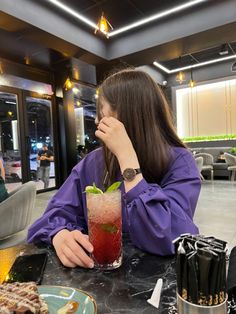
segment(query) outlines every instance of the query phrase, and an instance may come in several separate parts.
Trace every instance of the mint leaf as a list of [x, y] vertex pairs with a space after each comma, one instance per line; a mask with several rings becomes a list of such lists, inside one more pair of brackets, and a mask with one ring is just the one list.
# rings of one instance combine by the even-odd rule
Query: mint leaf
[[95, 183], [93, 183], [93, 186], [86, 186], [85, 191], [87, 193], [99, 194], [103, 194], [103, 191], [100, 189], [96, 187]]
[[118, 231], [118, 227], [116, 225], [112, 224], [108, 224], [110, 223], [106, 224], [101, 224], [101, 228], [102, 230], [107, 232], [110, 233], [116, 233]]
[[116, 190], [120, 187], [121, 183], [121, 181], [118, 181], [112, 184], [112, 185], [107, 188], [106, 192], [112, 192]]

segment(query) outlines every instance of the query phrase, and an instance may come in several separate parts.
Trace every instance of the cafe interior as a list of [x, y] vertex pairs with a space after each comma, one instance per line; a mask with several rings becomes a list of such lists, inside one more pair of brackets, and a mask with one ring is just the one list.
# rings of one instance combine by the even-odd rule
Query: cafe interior
[[[99, 313], [103, 314], [134, 313], [207, 313], [236, 313], [236, 308], [231, 300], [236, 286], [236, 273], [222, 289], [225, 293], [222, 302], [214, 303], [215, 309], [203, 302], [194, 307], [194, 285], [186, 287], [190, 299], [184, 297], [184, 270], [178, 271], [178, 265], [182, 263], [178, 254], [182, 243], [195, 250], [199, 242], [210, 250], [221, 249], [226, 256], [225, 277], [236, 266], [236, 211], [236, 9], [235, 0], [85, 0], [20, 0], [14, 1], [0, 0], [0, 160], [4, 169], [4, 183], [9, 197], [0, 204], [0, 284], [10, 275], [9, 271], [17, 257], [23, 254], [39, 258], [23, 261], [17, 269], [19, 273], [25, 268], [29, 271], [28, 262], [33, 263], [36, 276], [37, 261], [42, 258], [40, 276], [33, 279], [38, 285], [39, 294], [48, 302], [49, 311], [31, 313]], [[49, 201], [68, 178], [72, 170], [85, 156], [99, 147], [100, 143], [95, 134], [96, 103], [98, 96], [98, 87], [108, 75], [129, 67], [148, 73], [161, 88], [169, 103], [177, 133], [193, 156], [201, 179], [201, 190], [193, 220], [199, 229], [200, 236], [184, 235], [175, 242], [176, 256], [160, 256], [143, 251], [136, 247], [127, 236], [123, 234], [123, 261], [119, 268], [112, 270], [74, 268], [70, 269], [62, 265], [51, 246], [37, 246], [26, 243], [27, 230], [44, 212]], [[38, 155], [46, 144], [53, 157], [49, 164], [48, 183], [43, 182], [40, 176]], [[206, 287], [202, 282], [210, 268], [205, 265], [204, 275], [200, 274], [198, 280], [199, 296]], [[192, 273], [185, 275], [194, 278], [194, 272], [189, 265]], [[4, 313], [0, 300], [0, 313]]]

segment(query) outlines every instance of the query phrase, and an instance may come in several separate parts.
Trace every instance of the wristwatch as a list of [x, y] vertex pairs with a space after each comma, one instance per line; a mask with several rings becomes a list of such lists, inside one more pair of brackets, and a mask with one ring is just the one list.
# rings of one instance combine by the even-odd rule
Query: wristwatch
[[135, 180], [133, 179], [137, 176], [136, 175], [141, 173], [141, 169], [139, 168], [136, 169], [132, 168], [127, 168], [123, 171], [122, 176], [125, 181], [129, 181], [129, 182], [133, 180]]

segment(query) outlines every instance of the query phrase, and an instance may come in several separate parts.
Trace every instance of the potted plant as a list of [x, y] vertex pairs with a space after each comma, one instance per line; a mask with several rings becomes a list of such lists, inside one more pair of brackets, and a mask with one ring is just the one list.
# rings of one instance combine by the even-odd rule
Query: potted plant
[[236, 147], [232, 147], [230, 150], [230, 153], [234, 155], [236, 155]]

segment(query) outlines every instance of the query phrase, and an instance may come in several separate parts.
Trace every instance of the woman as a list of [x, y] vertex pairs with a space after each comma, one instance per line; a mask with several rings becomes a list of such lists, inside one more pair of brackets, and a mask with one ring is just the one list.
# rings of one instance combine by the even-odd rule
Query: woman
[[79, 266], [92, 268], [94, 264], [86, 252], [92, 252], [93, 248], [87, 236], [87, 216], [84, 190], [86, 186], [94, 182], [99, 187], [108, 185], [124, 178], [121, 188], [124, 193], [124, 203], [127, 205], [122, 207], [123, 227], [123, 232], [129, 232], [133, 244], [144, 250], [155, 254], [166, 255], [174, 253], [172, 241], [182, 233], [199, 233], [193, 222], [193, 216], [200, 190], [200, 183], [199, 174], [194, 159], [177, 136], [172, 125], [166, 100], [160, 88], [145, 72], [133, 70], [123, 70], [107, 78], [100, 87], [97, 108], [97, 129], [95, 135], [103, 142], [104, 146], [90, 153], [74, 167], [71, 174], [63, 185], [51, 200], [43, 216], [33, 224], [29, 230], [28, 237], [28, 242], [37, 242], [42, 241], [53, 244], [59, 258], [65, 266], [72, 267]]

